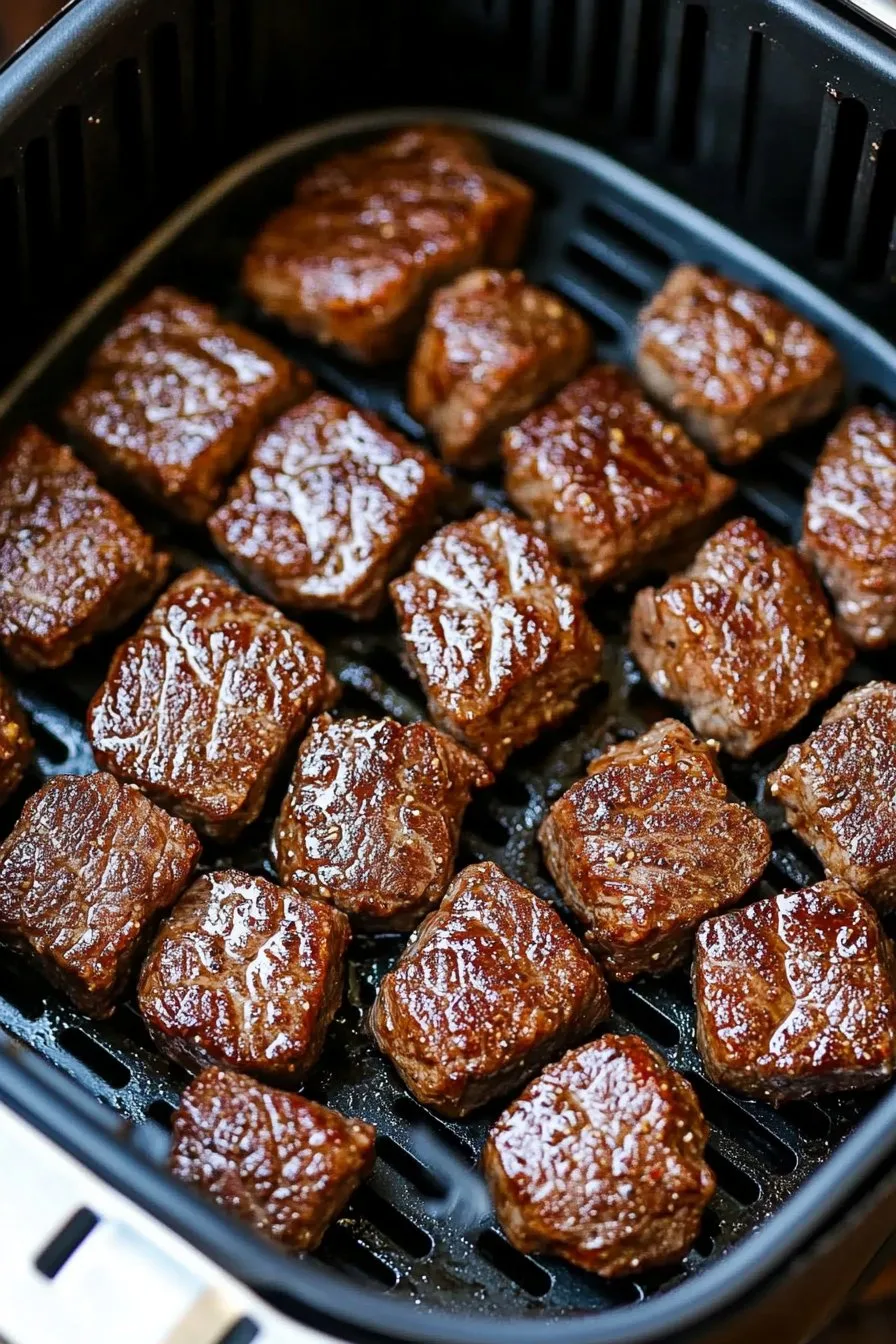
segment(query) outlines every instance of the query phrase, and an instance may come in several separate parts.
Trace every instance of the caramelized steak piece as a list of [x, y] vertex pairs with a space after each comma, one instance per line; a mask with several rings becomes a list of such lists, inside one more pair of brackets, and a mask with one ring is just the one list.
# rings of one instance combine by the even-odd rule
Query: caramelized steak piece
[[225, 504], [208, 521], [214, 543], [246, 580], [267, 598], [288, 609], [331, 609], [359, 619], [375, 615], [384, 600], [388, 580], [408, 562], [417, 546], [432, 529], [439, 499], [449, 482], [433, 460], [373, 415], [357, 410], [337, 398], [321, 393], [283, 415], [258, 441]]
[[85, 777], [56, 776], [28, 799], [16, 827], [0, 849], [0, 937], [36, 959], [47, 978], [69, 996], [82, 1011], [96, 1018], [108, 1017], [128, 985], [137, 960], [159, 912], [173, 904], [186, 885], [201, 848], [193, 829], [152, 804], [135, 788], [101, 772]]
[[68, 427], [91, 447], [98, 461], [183, 519], [196, 523], [206, 518], [221, 495], [226, 478], [242, 458], [260, 427], [288, 404], [311, 390], [311, 375], [295, 369], [274, 347], [250, 331], [221, 319], [214, 308], [170, 288], [158, 288], [132, 310], [92, 356], [86, 378], [59, 413]]
[[298, 1252], [313, 1249], [374, 1164], [375, 1127], [359, 1120], [347, 1118], [304, 1097], [274, 1089], [239, 1074], [208, 1067], [185, 1089], [172, 1126], [171, 1170], [179, 1180], [204, 1190], [216, 1203], [290, 1249]]
[[425, 126], [400, 130], [359, 151], [341, 154], [311, 170], [297, 185], [294, 203], [268, 220], [251, 246], [243, 267], [243, 288], [265, 311], [285, 320], [295, 332], [338, 345], [356, 359], [374, 363], [403, 353], [423, 316], [428, 295], [438, 286], [482, 261], [508, 267], [516, 261], [531, 213], [532, 193], [526, 185], [493, 167], [483, 144], [469, 132], [445, 127]]
[[116, 651], [106, 680], [92, 700], [88, 713], [88, 734], [98, 765], [128, 780], [214, 838], [231, 838], [258, 816], [272, 777], [285, 752], [314, 714], [334, 703], [339, 689], [327, 671], [323, 649], [298, 626], [269, 606], [208, 571], [199, 568], [177, 579], [163, 595], [140, 629]]
[[434, 295], [409, 373], [408, 409], [433, 432], [443, 457], [452, 464], [472, 468], [496, 458], [500, 433], [575, 375], [589, 355], [593, 336], [582, 318], [561, 298], [526, 282], [521, 272], [478, 269], [466, 274]]
[[619, 579], [663, 562], [662, 552], [695, 545], [708, 530], [708, 520], [734, 494], [734, 481], [710, 469], [705, 456], [682, 430], [648, 404], [635, 381], [621, 368], [595, 364], [548, 403], [505, 434], [502, 448], [508, 493], [514, 504], [536, 522], [586, 581], [593, 584]]
[[725, 525], [703, 546], [691, 568], [659, 588], [639, 591], [632, 610], [630, 648], [657, 693], [684, 706], [701, 736], [718, 739], [732, 755], [743, 758], [792, 727], [837, 686], [853, 658], [852, 646], [833, 622], [819, 583], [794, 550], [772, 539], [751, 518], [740, 518]]
[[118, 501], [100, 487], [93, 473], [80, 463], [68, 447], [58, 444], [32, 425], [19, 432], [0, 462], [0, 641], [11, 660], [23, 667], [57, 667], [69, 661], [77, 648], [95, 635], [125, 622], [164, 583], [169, 557], [154, 551], [152, 540]]
[[185, 1066], [215, 1062], [271, 1078], [293, 1079], [305, 1075], [319, 1057], [328, 1027], [341, 1002], [344, 979], [344, 958], [350, 935], [346, 917], [323, 902], [307, 900], [262, 878], [231, 869], [204, 875], [192, 885], [158, 933], [143, 967], [138, 988], [139, 1009], [160, 1049]]
[[33, 755], [34, 745], [25, 715], [6, 679], [0, 676], [0, 806], [9, 799], [21, 783]]
[[465, 868], [453, 882], [441, 906], [424, 921], [394, 968], [383, 979], [370, 1017], [376, 1044], [392, 1061], [408, 1088], [420, 1101], [447, 1116], [463, 1116], [493, 1098], [512, 1092], [551, 1058], [590, 1033], [609, 1012], [609, 995], [600, 969], [553, 908], [488, 862]]
[[599, 678], [602, 640], [586, 616], [579, 584], [558, 563], [546, 543], [531, 526], [508, 512], [486, 510], [467, 520], [443, 527], [419, 553], [410, 572], [390, 585], [408, 661], [426, 691], [430, 715], [435, 722], [484, 757], [493, 770], [499, 770], [514, 749], [532, 741], [542, 730], [569, 715], [583, 691]]
[[727, 464], [752, 457], [768, 439], [818, 419], [832, 408], [842, 389], [842, 371], [836, 351], [815, 327], [766, 294], [692, 265], [679, 265], [641, 315], [637, 369], [650, 394], [672, 411], [694, 437]]
[[715, 1177], [703, 1157], [709, 1131], [691, 1086], [638, 1037], [609, 1035], [573, 1050], [543, 1072], [501, 1116], [490, 1132], [483, 1155], [484, 1170], [503, 1229], [519, 1251], [553, 1253], [584, 1269], [609, 1278], [674, 1263], [687, 1255], [699, 1231], [702, 1214], [715, 1189]]
[[364, 927], [413, 929], [424, 913], [441, 901], [452, 875], [463, 815], [473, 789], [491, 783], [491, 774], [480, 760], [426, 722], [404, 726], [392, 719], [353, 718], [336, 721], [324, 714], [315, 720], [302, 746], [274, 834], [274, 859], [281, 881], [309, 897], [317, 896], [332, 902]]
[[663, 720], [635, 741], [614, 746], [589, 765], [589, 777], [574, 784], [553, 806], [541, 828], [540, 837], [547, 865], [568, 906], [589, 929], [586, 939], [612, 978], [627, 981], [642, 971], [659, 975], [687, 958], [696, 926], [703, 918], [737, 902], [760, 877], [771, 853], [771, 840], [764, 823], [745, 806], [729, 799], [713, 751], [675, 720]]

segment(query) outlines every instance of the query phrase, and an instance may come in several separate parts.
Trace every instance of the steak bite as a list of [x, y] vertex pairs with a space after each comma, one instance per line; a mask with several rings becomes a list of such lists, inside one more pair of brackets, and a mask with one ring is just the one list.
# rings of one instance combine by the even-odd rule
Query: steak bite
[[70, 997], [80, 1010], [98, 1019], [109, 1016], [130, 982], [131, 974], [159, 913], [174, 903], [186, 885], [201, 848], [193, 828], [153, 805], [135, 788], [101, 772], [87, 776], [56, 776], [29, 798], [16, 825], [0, 849], [0, 937], [36, 960], [49, 980]]
[[286, 751], [314, 714], [334, 703], [339, 689], [327, 671], [323, 649], [298, 626], [269, 606], [208, 571], [200, 568], [178, 578], [164, 593], [140, 629], [117, 650], [106, 679], [88, 709], [87, 732], [99, 766], [142, 787], [152, 797], [214, 838], [232, 838], [258, 816], [274, 772]]
[[425, 689], [431, 719], [481, 755], [495, 772], [502, 767], [513, 750], [534, 740], [542, 730], [569, 715], [584, 690], [599, 678], [602, 641], [586, 615], [580, 585], [562, 568], [535, 529], [508, 512], [486, 510], [467, 520], [446, 525], [421, 549], [410, 572], [390, 584], [409, 664]]
[[439, 903], [447, 888], [453, 871], [463, 815], [474, 788], [490, 784], [492, 776], [481, 760], [426, 722], [404, 726], [392, 719], [375, 720], [363, 717], [336, 720], [325, 714], [315, 720], [302, 746], [274, 834], [274, 859], [280, 879], [306, 896], [329, 900], [364, 927], [412, 929], [427, 910]]
[[25, 668], [57, 667], [69, 661], [78, 647], [99, 633], [125, 622], [164, 583], [169, 557], [154, 550], [153, 541], [116, 499], [99, 486], [95, 476], [66, 448], [31, 424], [19, 432], [0, 462], [0, 641], [11, 660]]
[[9, 799], [22, 782], [33, 755], [34, 745], [26, 717], [7, 681], [0, 675], [0, 806]]
[[295, 1094], [274, 1089], [239, 1074], [217, 1068], [207, 1068], [185, 1089], [172, 1123], [171, 1171], [179, 1180], [204, 1190], [217, 1204], [293, 1251], [313, 1250], [375, 1161], [375, 1128]]
[[835, 404], [842, 387], [842, 370], [836, 351], [817, 329], [770, 296], [696, 266], [687, 264], [676, 267], [641, 314], [637, 369], [650, 394], [674, 413], [696, 440], [717, 454], [722, 463], [736, 463], [755, 455], [767, 440], [822, 417]]
[[521, 181], [493, 167], [483, 143], [468, 131], [435, 126], [400, 129], [382, 141], [321, 163], [298, 182], [294, 203], [268, 220], [250, 247], [243, 266], [243, 288], [265, 311], [284, 320], [296, 332], [339, 347], [358, 360], [374, 362], [397, 357], [405, 350], [424, 315], [427, 299], [437, 286], [480, 263], [509, 266], [517, 260], [532, 208], [532, 191]]
[[213, 307], [169, 288], [158, 288], [128, 313], [92, 356], [86, 378], [59, 413], [66, 425], [89, 445], [99, 463], [190, 523], [204, 521], [219, 499], [226, 479], [241, 460], [259, 428], [292, 401], [311, 391], [312, 376], [295, 368], [273, 346], [250, 331], [222, 319]]
[[734, 494], [734, 481], [710, 469], [704, 455], [679, 427], [664, 417], [645, 400], [636, 382], [621, 367], [595, 364], [548, 403], [505, 434], [502, 447], [508, 494], [516, 506], [534, 520], [586, 581], [595, 584], [620, 579], [657, 563], [662, 551], [694, 544], [706, 533], [708, 520]]
[[138, 990], [139, 1009], [154, 1039], [171, 1058], [187, 1067], [215, 1062], [276, 1080], [303, 1077], [319, 1058], [328, 1028], [342, 1000], [345, 958], [350, 936], [347, 918], [328, 904], [303, 898], [264, 879], [231, 869], [205, 874], [192, 885], [158, 933], [141, 972]]
[[633, 653], [657, 694], [684, 705], [698, 734], [716, 739], [733, 755], [742, 759], [789, 729], [838, 685], [853, 658], [852, 646], [833, 622], [819, 582], [794, 550], [772, 539], [750, 518], [743, 517], [727, 524], [704, 544], [690, 569], [658, 588], [646, 588], [637, 594], [632, 612], [630, 642]]
[[555, 1254], [586, 1270], [610, 1278], [671, 1264], [686, 1256], [698, 1234], [703, 1212], [715, 1190], [715, 1177], [702, 1156], [710, 1133], [691, 1085], [638, 1037], [610, 1035], [572, 1050], [545, 1070], [501, 1116], [491, 1130], [483, 1153], [483, 1166], [501, 1224], [509, 1240], [519, 1251]]
[[697, 1040], [709, 1075], [722, 1086], [777, 1104], [830, 1091], [870, 1086], [891, 1077], [896, 1057], [896, 993], [893, 949], [870, 905], [840, 880], [827, 880], [797, 892], [786, 892], [706, 921], [697, 932], [693, 979], [697, 1011]]
[[432, 527], [440, 497], [449, 481], [430, 456], [387, 427], [379, 418], [320, 392], [288, 412], [260, 437], [226, 501], [208, 522], [214, 542], [241, 575], [265, 597], [289, 609], [331, 609], [359, 619], [374, 616], [382, 604], [389, 579], [404, 566]]
[[588, 778], [578, 781], [553, 805], [539, 832], [546, 863], [568, 906], [588, 929], [586, 940], [614, 980], [628, 980], [642, 972], [661, 974], [686, 959], [696, 927], [703, 918], [738, 901], [761, 876], [771, 853], [771, 840], [764, 823], [745, 806], [729, 799], [713, 751], [675, 720], [663, 720], [635, 741], [618, 744], [590, 763]]
[[396, 1067], [407, 1087], [420, 1101], [447, 1116], [461, 1117], [493, 1098], [512, 1092], [550, 1059], [590, 1033], [609, 1012], [609, 998], [601, 970], [551, 906], [508, 877], [491, 862], [469, 866], [456, 877], [440, 907], [428, 916], [380, 987], [369, 1021], [377, 1044]]
[[408, 407], [412, 414], [433, 432], [443, 458], [455, 465], [472, 468], [496, 458], [500, 434], [577, 373], [589, 354], [593, 338], [584, 320], [563, 299], [526, 282], [522, 272], [477, 268], [435, 293], [409, 374]]

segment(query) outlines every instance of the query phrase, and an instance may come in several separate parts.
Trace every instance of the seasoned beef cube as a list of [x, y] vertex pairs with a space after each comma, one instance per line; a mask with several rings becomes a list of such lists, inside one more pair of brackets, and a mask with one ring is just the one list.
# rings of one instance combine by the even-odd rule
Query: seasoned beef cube
[[327, 344], [334, 343], [359, 360], [373, 362], [395, 357], [405, 350], [424, 315], [426, 302], [433, 289], [478, 263], [512, 266], [519, 253], [533, 204], [530, 188], [492, 166], [483, 144], [468, 131], [426, 126], [400, 130], [361, 151], [341, 154], [313, 169], [297, 186], [294, 203], [267, 220], [243, 262], [243, 287], [266, 311], [283, 319], [293, 330]]
[[474, 788], [490, 784], [492, 776], [481, 761], [428, 723], [400, 724], [392, 719], [355, 718], [336, 721], [324, 714], [315, 720], [302, 746], [274, 834], [274, 859], [281, 881], [307, 896], [329, 900], [365, 927], [413, 928], [427, 910], [439, 903], [447, 888], [452, 874], [463, 814]]
[[589, 1034], [610, 1011], [606, 986], [601, 970], [551, 906], [508, 877], [491, 862], [466, 867], [453, 882], [441, 906], [426, 918], [393, 969], [383, 979], [370, 1017], [376, 1044], [392, 1061], [408, 1088], [421, 1102], [448, 1116], [463, 1116], [493, 1098], [512, 1092], [550, 1059]]
[[118, 501], [100, 487], [95, 477], [69, 450], [30, 425], [20, 432], [0, 462], [0, 641], [11, 659], [22, 667], [57, 667], [70, 660], [76, 649], [98, 633], [122, 624], [162, 586], [168, 569], [168, 556], [154, 551], [152, 540]]
[[339, 689], [326, 669], [323, 649], [299, 627], [265, 604], [208, 571], [199, 568], [177, 579], [164, 593], [140, 629], [117, 650], [106, 680], [93, 698], [88, 713], [88, 735], [99, 766], [142, 787], [144, 791], [215, 838], [231, 838], [258, 816], [272, 777], [285, 752], [314, 714], [335, 702]]
[[178, 516], [195, 523], [205, 519], [217, 503], [228, 475], [239, 463], [261, 426], [294, 400], [311, 391], [311, 375], [297, 369], [269, 343], [241, 327], [221, 319], [214, 308], [169, 288], [158, 288], [128, 314], [92, 356], [86, 378], [61, 411], [62, 420], [93, 450], [96, 460], [120, 478], [126, 478]]
[[345, 402], [321, 393], [283, 415], [259, 440], [225, 504], [208, 521], [214, 543], [253, 587], [276, 603], [290, 609], [333, 609], [358, 619], [374, 616], [382, 604], [389, 579], [407, 563], [418, 545], [432, 528], [439, 499], [449, 482], [433, 460], [371, 414], [358, 411]]
[[801, 551], [814, 563], [834, 599], [839, 622], [860, 648], [877, 649], [896, 642], [896, 418], [883, 412], [858, 406], [845, 415], [828, 439], [815, 470], [806, 496]]
[[483, 1155], [484, 1169], [500, 1221], [510, 1242], [521, 1251], [553, 1253], [588, 1271], [610, 1278], [673, 1263], [687, 1255], [699, 1231], [702, 1214], [715, 1189], [715, 1178], [703, 1155], [709, 1132], [691, 1085], [638, 1037], [609, 1035], [573, 1050], [543, 1072], [501, 1116], [491, 1130]]
[[4, 803], [15, 791], [23, 779], [33, 753], [34, 745], [25, 715], [6, 680], [0, 676], [0, 804]]
[[478, 269], [467, 273], [433, 297], [409, 374], [408, 409], [433, 432], [443, 457], [452, 464], [472, 468], [496, 458], [500, 434], [577, 373], [588, 356], [593, 336], [582, 318], [559, 297], [526, 282], [521, 272]]
[[704, 455], [678, 426], [666, 419], [645, 400], [637, 384], [623, 369], [610, 365], [594, 365], [547, 404], [505, 434], [502, 449], [508, 494], [516, 506], [534, 520], [589, 584], [621, 579], [661, 561], [664, 550], [693, 548], [709, 529], [708, 520], [734, 494], [734, 481], [710, 469]]
[[612, 978], [627, 981], [642, 972], [661, 974], [687, 958], [695, 929], [702, 919], [735, 903], [761, 876], [771, 853], [771, 841], [764, 823], [745, 806], [729, 799], [713, 751], [675, 720], [663, 720], [635, 741], [615, 745], [589, 765], [589, 777], [574, 784], [553, 806], [541, 828], [540, 837], [547, 865], [569, 907], [589, 930], [586, 939]]
[[56, 776], [29, 798], [14, 829], [0, 849], [0, 937], [36, 960], [49, 980], [66, 993], [83, 1012], [98, 1018], [109, 1016], [128, 985], [131, 974], [159, 912], [173, 904], [186, 885], [201, 848], [192, 827], [151, 804], [134, 786], [120, 783], [110, 775], [99, 773], [87, 776]]
[[697, 441], [715, 452], [723, 463], [735, 463], [753, 456], [768, 439], [815, 420], [829, 411], [841, 393], [842, 373], [837, 353], [817, 329], [770, 296], [690, 264], [674, 268], [664, 285], [641, 314], [637, 367], [650, 394], [673, 411]]
[[223, 869], [200, 877], [188, 890], [157, 935], [141, 973], [138, 990], [139, 1009], [154, 1039], [169, 1056], [185, 1065], [218, 1063], [274, 1079], [294, 1079], [305, 1075], [319, 1057], [328, 1027], [342, 999], [345, 952], [350, 938], [347, 918], [327, 903], [306, 899], [260, 877]]
[[583, 691], [600, 677], [602, 639], [586, 617], [580, 585], [560, 565], [534, 528], [507, 512], [486, 510], [467, 520], [443, 527], [419, 553], [410, 572], [390, 584], [408, 661], [426, 691], [430, 714], [435, 722], [481, 755], [494, 771], [500, 769], [514, 749], [532, 741], [544, 729], [569, 715]]
[[238, 1073], [208, 1067], [185, 1090], [172, 1124], [171, 1170], [179, 1180], [204, 1190], [216, 1203], [290, 1249], [298, 1251], [313, 1250], [375, 1161], [375, 1127], [343, 1115], [302, 1096], [270, 1088]]
[[706, 921], [697, 932], [693, 979], [697, 1011], [697, 1040], [709, 1075], [723, 1086], [776, 1104], [825, 1092], [869, 1086], [891, 1077], [896, 1059], [896, 971], [893, 950], [871, 906], [842, 881], [826, 880], [801, 891], [784, 893]]
[[727, 523], [701, 548], [692, 567], [658, 589], [647, 588], [638, 593], [632, 611], [630, 648], [658, 694], [684, 705], [701, 736], [718, 739], [732, 755], [743, 758], [795, 725], [812, 707], [839, 684], [854, 655], [850, 643], [833, 622], [819, 583], [795, 550], [773, 540], [749, 517]]

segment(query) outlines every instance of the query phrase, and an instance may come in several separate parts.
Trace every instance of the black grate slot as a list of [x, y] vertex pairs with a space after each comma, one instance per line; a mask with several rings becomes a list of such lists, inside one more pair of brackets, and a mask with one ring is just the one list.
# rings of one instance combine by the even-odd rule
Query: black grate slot
[[868, 119], [867, 111], [863, 103], [855, 99], [847, 98], [839, 102], [823, 201], [815, 242], [817, 254], [823, 258], [839, 258], [844, 248], [857, 174], [860, 165]]
[[540, 11], [546, 32], [538, 35], [544, 44], [544, 72], [543, 79], [545, 92], [552, 96], [569, 92], [572, 76], [576, 27], [576, 14], [577, 0], [542, 0]]
[[658, 1045], [667, 1049], [672, 1049], [679, 1043], [680, 1035], [677, 1025], [647, 999], [626, 985], [614, 985], [612, 995], [614, 1008], [632, 1023], [637, 1030], [652, 1038]]
[[534, 1260], [518, 1251], [496, 1229], [486, 1229], [477, 1240], [477, 1249], [483, 1258], [530, 1296], [538, 1298], [544, 1297], [552, 1290], [552, 1276]]
[[726, 1133], [736, 1133], [738, 1142], [746, 1149], [770, 1172], [782, 1175], [790, 1173], [796, 1169], [797, 1159], [794, 1151], [754, 1118], [746, 1106], [734, 1101], [714, 1085], [695, 1074], [687, 1074], [700, 1100], [701, 1106], [710, 1125]]
[[100, 1044], [76, 1026], [62, 1029], [58, 1038], [60, 1046], [104, 1082], [117, 1091], [127, 1086], [131, 1079], [131, 1074], [127, 1067]]
[[11, 1004], [13, 1008], [28, 1020], [35, 1021], [43, 1016], [46, 1006], [45, 994], [39, 982], [34, 977], [29, 976], [24, 966], [11, 962], [4, 968], [2, 992], [4, 999]]
[[534, 0], [511, 0], [508, 4], [508, 27], [507, 36], [508, 56], [517, 71], [527, 71], [531, 69], [533, 46]]
[[54, 1279], [98, 1224], [98, 1217], [87, 1208], [78, 1209], [35, 1260], [35, 1267], [45, 1278]]
[[590, 69], [585, 102], [587, 109], [600, 120], [611, 116], [616, 101], [619, 60], [619, 51], [622, 29], [622, 15], [624, 0], [603, 0], [596, 7], [590, 56]]
[[158, 1124], [166, 1129], [170, 1129], [175, 1111], [175, 1107], [168, 1102], [162, 1099], [157, 1099], [151, 1103], [147, 1109], [147, 1115]]
[[447, 1192], [444, 1184], [417, 1159], [387, 1135], [380, 1134], [377, 1138], [377, 1152], [384, 1161], [413, 1185], [423, 1195], [430, 1198], [443, 1197]]
[[243, 1317], [232, 1326], [214, 1344], [251, 1344], [258, 1336], [260, 1332], [259, 1328], [249, 1317]]
[[618, 269], [584, 246], [585, 238], [578, 242], [572, 242], [565, 248], [565, 256], [599, 291], [606, 294], [612, 299], [618, 299], [626, 303], [638, 303], [644, 298], [644, 291], [641, 286], [623, 273], [621, 265]]
[[716, 1240], [721, 1230], [720, 1219], [713, 1209], [709, 1208], [704, 1213], [698, 1238], [695, 1243], [694, 1249], [699, 1256], [706, 1258], [710, 1256], [715, 1248]]
[[640, 12], [634, 73], [628, 117], [629, 130], [633, 135], [646, 138], [652, 136], [655, 130], [659, 84], [656, 72], [661, 68], [663, 57], [663, 37], [666, 9], [665, 0], [640, 0]]
[[758, 1202], [762, 1194], [761, 1188], [753, 1178], [718, 1149], [712, 1140], [707, 1148], [706, 1157], [717, 1178], [719, 1188], [744, 1207], [748, 1207]]
[[123, 200], [131, 202], [131, 209], [140, 202], [145, 192], [147, 159], [140, 68], [135, 58], [119, 62], [115, 71], [114, 114], [118, 143], [117, 179], [121, 182]]
[[896, 215], [896, 131], [889, 130], [882, 136], [877, 153], [874, 180], [863, 237], [855, 271], [857, 279], [867, 281], [878, 279], [884, 272], [893, 244], [894, 219]]
[[30, 290], [33, 298], [40, 299], [49, 295], [55, 275], [56, 266], [51, 259], [58, 255], [54, 247], [55, 223], [51, 185], [49, 144], [46, 137], [39, 137], [28, 144], [24, 157], [25, 211]]
[[85, 206], [84, 155], [81, 113], [77, 106], [68, 106], [60, 111], [56, 119], [55, 133], [56, 169], [59, 193], [59, 215], [65, 265], [70, 269], [78, 266], [81, 251]]
[[157, 181], [164, 196], [171, 196], [176, 192], [184, 157], [184, 143], [185, 125], [178, 31], [174, 23], [165, 23], [153, 33], [150, 46], [151, 100], [153, 135], [153, 163]]
[[367, 1221], [413, 1259], [425, 1259], [431, 1255], [435, 1246], [434, 1239], [428, 1231], [420, 1227], [370, 1186], [361, 1186], [352, 1199], [351, 1210]]
[[193, 88], [194, 94], [193, 117], [200, 148], [214, 138], [218, 126], [217, 67], [218, 58], [214, 0], [196, 0], [194, 8], [193, 39]]
[[349, 1276], [367, 1284], [375, 1284], [385, 1289], [393, 1289], [398, 1286], [399, 1278], [397, 1269], [355, 1237], [343, 1223], [337, 1223], [328, 1229], [318, 1253], [322, 1259], [340, 1269]]
[[743, 99], [741, 123], [736, 175], [736, 185], [739, 192], [744, 193], [748, 185], [755, 143], [756, 118], [761, 89], [762, 73], [763, 35], [757, 30], [750, 33], [749, 51]]
[[249, 6], [242, 0], [229, 0], [227, 7], [229, 40], [226, 73], [225, 106], [230, 126], [241, 144], [246, 140], [249, 129], [248, 125], [253, 94], [252, 73], [254, 55], [253, 46], [255, 31]]
[[416, 1124], [425, 1126], [435, 1134], [456, 1155], [469, 1166], [475, 1165], [477, 1158], [477, 1152], [468, 1139], [457, 1134], [446, 1123], [430, 1112], [410, 1095], [399, 1093], [394, 1097], [393, 1110], [403, 1118]]
[[694, 157], [702, 92], [707, 36], [707, 14], [704, 5], [688, 4], [685, 9], [680, 48], [677, 84], [669, 142], [669, 150], [673, 159], [680, 162], [688, 162]]
[[583, 213], [587, 226], [610, 243], [618, 250], [639, 260], [646, 269], [656, 270], [660, 279], [672, 265], [672, 257], [666, 249], [646, 235], [635, 223], [627, 223], [624, 219], [610, 214], [599, 206], [587, 204]]

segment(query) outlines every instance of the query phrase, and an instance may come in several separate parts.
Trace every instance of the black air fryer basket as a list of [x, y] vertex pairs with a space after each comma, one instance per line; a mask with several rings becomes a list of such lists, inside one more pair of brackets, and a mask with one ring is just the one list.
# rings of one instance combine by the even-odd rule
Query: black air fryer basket
[[[591, 320], [600, 356], [628, 360], [634, 314], [676, 260], [695, 259], [772, 290], [828, 332], [845, 358], [850, 398], [895, 403], [896, 46], [855, 9], [789, 0], [260, 0], [78, 0], [0, 74], [0, 397], [6, 426], [27, 415], [54, 429], [53, 412], [90, 348], [128, 302], [159, 279], [174, 282], [269, 335], [331, 389], [379, 412], [415, 440], [424, 436], [401, 405], [401, 370], [367, 372], [284, 334], [240, 297], [235, 282], [241, 250], [265, 213], [285, 197], [303, 164], [402, 122], [434, 116], [471, 125], [489, 139], [496, 159], [534, 185], [539, 203], [524, 268], [570, 297]], [[692, 1254], [676, 1270], [608, 1284], [553, 1260], [516, 1253], [497, 1228], [475, 1166], [493, 1114], [454, 1124], [429, 1115], [400, 1086], [363, 1031], [366, 1011], [402, 940], [386, 935], [354, 941], [348, 995], [309, 1093], [379, 1126], [377, 1169], [313, 1257], [292, 1260], [169, 1179], [164, 1168], [167, 1124], [186, 1075], [155, 1053], [131, 1005], [104, 1024], [85, 1019], [12, 958], [0, 952], [0, 1101], [283, 1313], [336, 1338], [515, 1344], [629, 1344], [702, 1339], [737, 1344], [767, 1331], [777, 1344], [806, 1341], [885, 1251], [896, 1228], [896, 1089], [772, 1109], [728, 1095], [705, 1079], [693, 1037], [693, 1008], [685, 973], [613, 988], [614, 1028], [641, 1033], [694, 1082], [712, 1129], [709, 1155], [720, 1185]], [[470, 809], [458, 862], [491, 858], [543, 896], [556, 899], [533, 837], [546, 808], [608, 742], [637, 734], [664, 712], [624, 650], [628, 594], [597, 599], [593, 616], [607, 639], [606, 678], [569, 723], [522, 753]], [[39, 756], [29, 786], [52, 774], [92, 769], [82, 719], [119, 635], [98, 641], [63, 672], [18, 679], [35, 727]], [[423, 699], [401, 667], [391, 617], [369, 626], [309, 619], [342, 683], [344, 709], [419, 718]], [[740, 473], [738, 507], [792, 540], [824, 426], [775, 444]], [[768, 820], [776, 842], [765, 890], [805, 885], [821, 876], [816, 861], [787, 830], [764, 784], [787, 742], [724, 769], [730, 786]], [[273, 806], [232, 850], [209, 848], [204, 861], [264, 871]], [[137, 509], [183, 566], [216, 561], [199, 535]], [[453, 508], [460, 514], [502, 499], [498, 474], [458, 486]], [[82, 1209], [63, 1232], [56, 1269], [95, 1225]], [[851, 683], [886, 674], [884, 656], [856, 664]], [[5, 835], [22, 803], [19, 795], [0, 817]], [[253, 1338], [248, 1319], [228, 1339]], [[788, 739], [801, 739], [820, 711]]]

